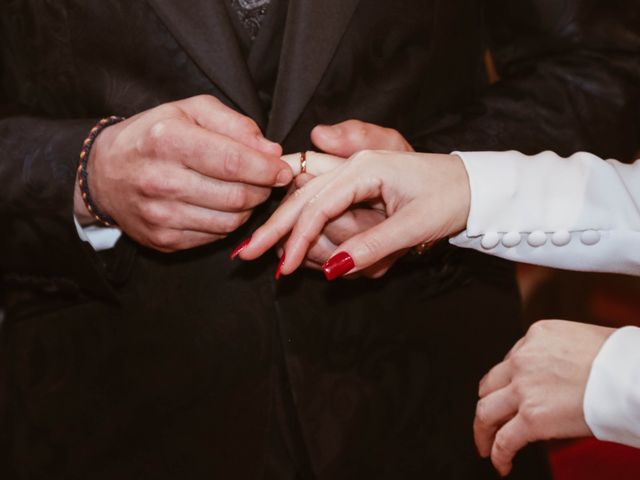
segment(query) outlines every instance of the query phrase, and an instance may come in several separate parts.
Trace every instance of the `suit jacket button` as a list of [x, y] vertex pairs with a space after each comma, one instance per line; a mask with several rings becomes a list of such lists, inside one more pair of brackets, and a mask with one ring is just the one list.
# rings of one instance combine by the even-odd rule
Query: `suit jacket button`
[[496, 232], [488, 232], [483, 235], [481, 242], [482, 247], [487, 250], [495, 248], [499, 244], [500, 240], [500, 235]]
[[518, 232], [509, 232], [504, 235], [502, 239], [502, 243], [505, 247], [510, 248], [512, 248], [520, 244], [521, 240], [521, 234]]
[[570, 243], [571, 239], [571, 232], [564, 230], [561, 230], [554, 232], [551, 238], [553, 244], [559, 247], [564, 246]]
[[547, 236], [545, 232], [539, 231], [534, 231], [529, 234], [527, 241], [530, 246], [535, 247], [540, 247], [545, 244], [547, 240]]
[[600, 232], [593, 230], [586, 230], [588, 231], [584, 231], [581, 235], [581, 242], [584, 244], [589, 246], [597, 244], [600, 241], [601, 237]]

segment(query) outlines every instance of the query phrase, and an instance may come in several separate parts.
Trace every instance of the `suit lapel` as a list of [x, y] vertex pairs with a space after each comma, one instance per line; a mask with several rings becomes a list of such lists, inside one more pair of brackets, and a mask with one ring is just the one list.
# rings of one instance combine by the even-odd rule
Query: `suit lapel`
[[264, 125], [265, 116], [253, 84], [225, 6], [222, 0], [147, 0], [180, 44], [212, 82], [216, 84], [241, 111], [255, 119], [258, 123]]
[[347, 26], [354, 12], [359, 0], [290, 0], [278, 78], [274, 94], [273, 106], [267, 132], [268, 137], [279, 142], [284, 140], [301, 114], [312, 96], [329, 64]]

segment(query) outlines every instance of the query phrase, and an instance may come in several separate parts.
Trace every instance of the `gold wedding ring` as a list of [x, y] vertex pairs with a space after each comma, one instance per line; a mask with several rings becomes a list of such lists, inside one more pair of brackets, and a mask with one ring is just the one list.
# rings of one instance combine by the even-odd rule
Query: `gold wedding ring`
[[437, 242], [438, 241], [433, 241], [429, 242], [424, 242], [418, 245], [413, 248], [413, 253], [419, 256], [423, 255], [434, 246]]
[[304, 151], [300, 153], [300, 173], [302, 174], [306, 173], [307, 169], [307, 153], [308, 152]]

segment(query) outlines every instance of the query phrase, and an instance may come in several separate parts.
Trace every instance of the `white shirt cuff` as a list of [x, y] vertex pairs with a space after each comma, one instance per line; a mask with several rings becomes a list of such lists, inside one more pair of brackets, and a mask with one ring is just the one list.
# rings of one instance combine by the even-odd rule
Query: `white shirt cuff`
[[596, 438], [640, 448], [640, 327], [625, 327], [613, 333], [605, 343], [594, 360], [585, 393], [584, 402], [585, 419]]
[[74, 215], [74, 221], [79, 237], [84, 241], [89, 243], [95, 251], [100, 251], [113, 249], [123, 233], [118, 227], [103, 227], [92, 225], [86, 227], [82, 227]]
[[470, 209], [467, 224], [466, 234], [471, 237], [482, 235], [486, 229], [486, 225], [491, 225], [495, 222], [495, 218], [499, 217], [505, 205], [510, 205], [517, 192], [518, 185], [517, 180], [517, 171], [515, 162], [510, 159], [510, 155], [518, 155], [517, 152], [462, 152], [456, 151], [451, 153], [461, 158], [468, 175], [470, 190]]

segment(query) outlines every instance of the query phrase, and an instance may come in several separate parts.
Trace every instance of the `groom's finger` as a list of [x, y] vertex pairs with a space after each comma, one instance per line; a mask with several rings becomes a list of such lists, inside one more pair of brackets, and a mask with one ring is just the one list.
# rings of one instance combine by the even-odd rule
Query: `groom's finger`
[[[315, 177], [329, 172], [345, 163], [347, 159], [331, 155], [309, 151], [305, 153], [306, 157], [305, 162], [305, 173]], [[281, 159], [289, 165], [293, 172], [294, 176], [303, 175], [302, 168], [302, 154], [299, 153], [284, 155]]]
[[347, 158], [362, 150], [385, 150], [409, 152], [414, 150], [403, 136], [396, 130], [357, 120], [349, 120], [335, 125], [320, 125], [314, 128], [311, 134], [312, 141], [319, 149], [327, 153]]

